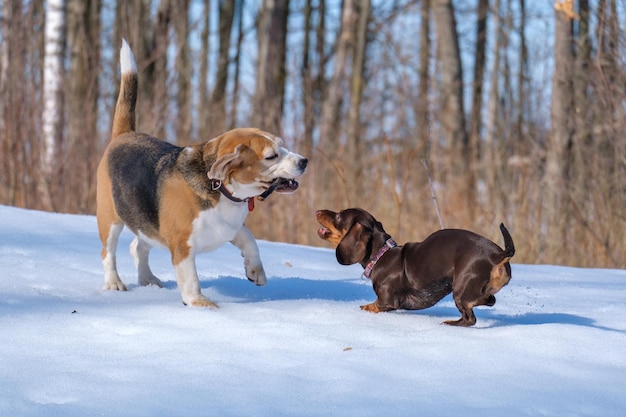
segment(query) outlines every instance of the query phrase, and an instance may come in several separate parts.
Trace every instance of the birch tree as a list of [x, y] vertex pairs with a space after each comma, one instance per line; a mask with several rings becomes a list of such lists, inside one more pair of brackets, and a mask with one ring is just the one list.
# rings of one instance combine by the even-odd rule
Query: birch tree
[[45, 32], [45, 44], [43, 78], [43, 93], [42, 132], [43, 138], [40, 167], [41, 171], [41, 183], [42, 201], [45, 208], [49, 210], [54, 210], [53, 194], [55, 177], [59, 174], [58, 159], [61, 152], [63, 128], [63, 94], [64, 62], [66, 38], [66, 0], [49, 0], [46, 11]]

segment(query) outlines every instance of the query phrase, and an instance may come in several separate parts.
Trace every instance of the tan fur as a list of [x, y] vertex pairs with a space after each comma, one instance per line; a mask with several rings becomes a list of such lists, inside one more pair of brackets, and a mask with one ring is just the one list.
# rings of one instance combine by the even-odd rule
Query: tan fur
[[183, 148], [175, 146], [146, 134], [135, 132], [135, 110], [138, 83], [137, 70], [133, 54], [125, 40], [120, 52], [122, 75], [113, 123], [111, 140], [99, 164], [97, 174], [97, 216], [99, 233], [103, 248], [101, 253], [105, 279], [104, 290], [127, 290], [118, 274], [115, 255], [119, 234], [125, 224], [138, 236], [130, 246], [138, 272], [138, 284], [162, 286], [162, 282], [152, 273], [148, 264], [148, 255], [152, 246], [158, 243], [170, 250], [178, 284], [184, 304], [211, 307], [217, 306], [201, 294], [200, 284], [195, 264], [195, 254], [214, 249], [229, 241], [241, 250], [247, 278], [258, 285], [266, 284], [266, 277], [254, 238], [243, 224], [249, 207], [248, 201], [267, 192], [294, 192], [299, 185], [292, 179], [303, 174], [307, 164], [307, 159], [282, 147], [280, 138], [255, 128], [234, 129], [216, 138], [195, 143]]
[[329, 230], [330, 233], [323, 238], [333, 245], [334, 248], [337, 248], [347, 231], [346, 229], [342, 230], [338, 230], [335, 226], [331, 218], [326, 217], [327, 215], [323, 212], [322, 215], [318, 216], [318, 221], [321, 225]]
[[506, 263], [510, 261], [511, 257], [507, 257], [498, 264], [493, 267], [490, 274], [490, 278], [489, 282], [486, 287], [487, 289], [487, 293], [491, 295], [495, 295], [502, 288], [507, 285], [511, 278], [507, 272], [505, 266]]
[[195, 201], [195, 196], [180, 174], [169, 179], [165, 184], [163, 190], [163, 197], [161, 211], [163, 214], [163, 220], [161, 223], [160, 234], [163, 238], [164, 242], [168, 247], [172, 255], [172, 262], [175, 266], [181, 261], [189, 256], [190, 252], [188, 241], [192, 231], [192, 222], [198, 215], [200, 209]]
[[373, 313], [379, 313], [380, 311], [380, 310], [376, 302], [372, 302], [372, 303], [365, 305], [364, 305], [360, 307], [362, 310], [367, 311]]
[[108, 174], [108, 166], [105, 153], [98, 167], [97, 174], [97, 207], [96, 211], [99, 233], [99, 235], [103, 243], [103, 248], [101, 254], [103, 260], [107, 253], [104, 243], [108, 238], [110, 226], [112, 224], [120, 223], [121, 221], [115, 210], [113, 201], [111, 180]]

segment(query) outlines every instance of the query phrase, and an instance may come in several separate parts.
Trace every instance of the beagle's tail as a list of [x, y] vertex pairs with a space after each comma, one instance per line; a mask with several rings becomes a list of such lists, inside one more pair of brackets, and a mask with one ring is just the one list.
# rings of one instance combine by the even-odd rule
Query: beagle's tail
[[112, 129], [112, 140], [124, 133], [130, 132], [135, 130], [135, 108], [137, 97], [138, 84], [137, 67], [133, 53], [127, 42], [123, 38], [120, 53], [121, 78], [120, 89], [116, 105]]
[[504, 240], [505, 248], [504, 250], [503, 255], [507, 260], [511, 258], [515, 253], [515, 249], [514, 245], [513, 240], [509, 232], [502, 222], [500, 225], [500, 230], [503, 236]]

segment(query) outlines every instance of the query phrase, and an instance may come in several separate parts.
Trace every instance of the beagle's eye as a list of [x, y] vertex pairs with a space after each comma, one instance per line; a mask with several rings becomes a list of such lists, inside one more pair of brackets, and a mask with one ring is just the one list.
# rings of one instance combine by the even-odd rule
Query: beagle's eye
[[278, 158], [278, 154], [276, 153], [273, 154], [265, 158], [267, 160], [273, 160], [277, 158]]

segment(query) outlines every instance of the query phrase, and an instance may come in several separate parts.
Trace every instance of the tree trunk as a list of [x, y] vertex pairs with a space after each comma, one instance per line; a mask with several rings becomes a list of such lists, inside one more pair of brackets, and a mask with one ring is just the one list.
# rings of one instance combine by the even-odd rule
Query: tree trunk
[[574, 59], [572, 45], [572, 20], [564, 11], [555, 10], [554, 72], [552, 82], [551, 122], [552, 127], [547, 150], [545, 174], [546, 214], [546, 251], [548, 256], [558, 256], [558, 252], [567, 250], [566, 228], [569, 216], [566, 202], [568, 197], [569, 181], [568, 152], [573, 136], [572, 115], [574, 114], [573, 103], [572, 74], [574, 66]]
[[486, 52], [487, 38], [487, 18], [489, 10], [489, 0], [479, 0], [477, 14], [477, 22], [476, 43], [474, 57], [474, 68], [472, 92], [472, 103], [470, 121], [470, 142], [469, 142], [471, 162], [474, 164], [479, 161], [480, 155], [480, 142], [482, 126], [482, 118], [483, 88], [485, 73]]
[[46, 12], [45, 33], [45, 48], [43, 82], [43, 97], [42, 129], [43, 139], [40, 166], [41, 171], [40, 182], [40, 189], [43, 207], [47, 210], [55, 210], [54, 194], [57, 184], [55, 179], [59, 178], [63, 128], [63, 101], [64, 77], [65, 73], [64, 64], [66, 37], [66, 5], [64, 0], [49, 0]]
[[225, 131], [227, 126], [226, 113], [226, 93], [230, 62], [229, 56], [230, 52], [233, 22], [235, 11], [235, 1], [221, 1], [219, 7], [219, 45], [217, 69], [215, 86], [212, 94], [208, 117], [210, 121], [210, 138], [218, 135]]
[[[282, 136], [282, 119], [284, 100], [286, 76], [286, 46], [287, 24], [289, 12], [289, 0], [264, 0], [259, 15], [257, 30], [258, 46], [258, 56], [256, 80], [256, 87], [254, 96], [252, 121], [254, 126], [275, 134]], [[297, 192], [294, 196], [284, 195], [272, 196], [267, 200], [259, 205], [265, 206], [261, 209], [250, 214], [248, 223], [253, 231], [283, 241], [294, 241], [296, 232], [294, 219], [296, 210], [288, 201], [299, 197]], [[278, 230], [269, 222], [261, 220], [256, 216], [262, 216], [266, 218], [281, 218], [284, 227]]]
[[238, 118], [239, 110], [239, 87], [240, 85], [239, 80], [241, 63], [242, 49], [244, 38], [244, 28], [243, 24], [244, 20], [243, 14], [244, 4], [243, 0], [236, 0], [236, 18], [238, 23], [237, 30], [237, 40], [235, 56], [233, 57], [234, 67], [233, 75], [232, 79], [233, 81], [232, 96], [233, 98], [230, 117], [230, 123], [227, 129], [232, 129], [239, 126]]
[[343, 100], [343, 87], [347, 81], [346, 68], [349, 54], [353, 49], [356, 18], [354, 11], [353, 0], [347, 0], [343, 2], [340, 32], [336, 41], [333, 71], [329, 82], [325, 90], [326, 94], [322, 108], [322, 116], [318, 149], [321, 151], [324, 159], [320, 161], [319, 170], [321, 174], [316, 178], [317, 186], [321, 187], [331, 183], [335, 185], [320, 196], [321, 206], [330, 207], [340, 201], [346, 204], [345, 198], [347, 186], [344, 171], [342, 167], [340, 145], [341, 131], [339, 122], [341, 118], [341, 107]]
[[497, 167], [496, 160], [498, 156], [497, 150], [499, 146], [496, 139], [500, 136], [501, 131], [500, 114], [500, 97], [501, 95], [499, 86], [501, 74], [501, 55], [504, 45], [504, 38], [502, 26], [501, 5], [501, 0], [494, 0], [494, 29], [495, 39], [494, 48], [492, 54], [493, 59], [490, 74], [490, 87], [487, 105], [487, 123], [485, 129], [485, 137], [483, 149], [481, 153], [481, 164], [487, 191], [487, 201], [495, 203], [498, 193], [496, 187]]
[[189, 16], [190, 0], [178, 0], [175, 7], [172, 8], [172, 14], [173, 24], [176, 35], [176, 45], [177, 53], [175, 62], [175, 66], [177, 78], [177, 93], [176, 97], [177, 111], [177, 117], [174, 123], [176, 135], [175, 142], [182, 145], [185, 145], [191, 142], [191, 90], [192, 66], [190, 58], [189, 33]]
[[466, 127], [463, 100], [463, 85], [462, 70], [454, 10], [452, 0], [434, 0], [433, 8], [437, 41], [437, 54], [439, 62], [440, 84], [439, 94], [440, 98], [439, 119], [448, 147], [451, 159], [447, 165], [452, 168], [452, 175], [451, 180], [461, 185], [461, 189], [450, 189], [460, 197], [460, 201], [456, 201], [452, 204], [466, 206], [470, 218], [474, 217], [473, 212], [475, 203], [474, 178], [470, 169], [471, 158], [469, 148], [469, 142]]
[[423, 144], [421, 153], [421, 159], [427, 159], [430, 139], [429, 102], [429, 91], [430, 81], [429, 70], [431, 61], [430, 56], [431, 43], [430, 36], [430, 4], [431, 0], [423, 0], [421, 4], [420, 17], [420, 36], [419, 65], [418, 74], [419, 78], [418, 87], [418, 96], [416, 102], [415, 108], [417, 123], [417, 140]]
[[357, 7], [356, 40], [353, 51], [353, 56], [351, 69], [350, 102], [348, 113], [348, 119], [345, 160], [352, 161], [347, 165], [346, 178], [349, 185], [347, 195], [349, 207], [358, 203], [358, 199], [363, 193], [364, 184], [362, 180], [364, 167], [363, 152], [363, 146], [361, 132], [360, 107], [361, 109], [364, 82], [365, 62], [368, 34], [368, 25], [370, 18], [370, 11], [371, 7], [370, 0], [361, 0]]
[[[100, 58], [100, 20], [101, 0], [68, 0], [68, 44], [70, 49], [69, 74], [67, 81], [66, 103], [68, 111], [66, 134], [66, 147], [64, 165], [69, 168], [65, 173], [64, 188], [71, 190], [64, 199], [64, 211], [84, 213], [95, 211], [95, 179], [93, 167], [97, 165], [98, 111], [98, 103], [99, 89], [98, 76], [101, 71]], [[82, 175], [75, 175], [79, 171]]]
[[210, 124], [207, 112], [210, 106], [208, 82], [207, 81], [209, 69], [209, 58], [211, 53], [209, 37], [211, 29], [211, 12], [212, 0], [203, 0], [202, 30], [200, 37], [201, 41], [200, 60], [200, 64], [198, 78], [199, 79], [197, 112], [198, 116], [198, 135], [200, 139], [209, 138]]
[[15, 205], [17, 201], [19, 183], [18, 150], [20, 139], [18, 135], [18, 128], [20, 124], [16, 116], [21, 113], [21, 109], [18, 105], [17, 91], [14, 87], [22, 84], [18, 78], [24, 73], [20, 70], [25, 66], [21, 58], [27, 54], [16, 53], [15, 48], [21, 43], [15, 33], [14, 24], [18, 27], [23, 27], [22, 16], [19, 4], [6, 0], [2, 5], [2, 19], [0, 19], [1, 36], [0, 49], [0, 102], [0, 197], [3, 204]]
[[259, 15], [257, 34], [258, 40], [258, 59], [254, 100], [253, 125], [276, 134], [282, 134], [282, 119], [284, 100], [286, 73], [285, 63], [286, 53], [287, 20], [289, 13], [289, 0], [263, 0], [263, 5]]
[[150, 84], [150, 94], [145, 101], [150, 103], [151, 108], [146, 110], [141, 115], [147, 119], [143, 130], [165, 140], [166, 139], [166, 132], [165, 128], [168, 121], [169, 108], [168, 85], [168, 59], [167, 52], [169, 45], [169, 39], [168, 35], [172, 18], [172, 0], [160, 0], [157, 11], [157, 17], [154, 27], [154, 35], [150, 59], [153, 76], [149, 79], [145, 80], [143, 84]]

